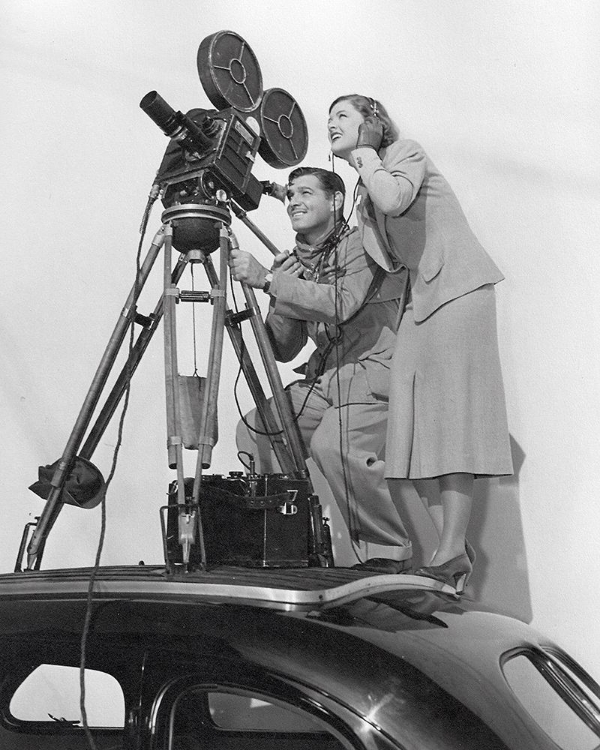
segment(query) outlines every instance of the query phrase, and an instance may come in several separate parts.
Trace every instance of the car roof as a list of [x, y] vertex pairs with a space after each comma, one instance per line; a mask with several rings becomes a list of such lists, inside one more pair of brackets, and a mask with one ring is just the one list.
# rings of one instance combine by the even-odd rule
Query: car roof
[[[381, 575], [341, 568], [263, 569], [224, 567], [198, 572], [167, 571], [164, 566], [141, 565], [23, 572], [0, 575], [0, 641], [22, 654], [50, 654], [68, 644], [75, 654], [89, 607], [88, 593], [94, 609], [90, 659], [111, 659], [110, 650], [125, 650], [133, 661], [136, 653], [151, 652], [160, 672], [207, 658], [252, 666], [328, 693], [366, 717], [375, 703], [383, 707], [378, 720], [386, 722], [390, 733], [409, 703], [421, 701], [422, 710], [431, 703], [433, 693], [440, 690], [479, 717], [499, 736], [513, 730], [518, 737], [528, 720], [505, 681], [501, 667], [502, 656], [517, 649], [556, 649], [555, 645], [522, 622], [501, 615], [472, 609], [456, 598], [452, 589], [438, 582], [411, 575]], [[414, 694], [408, 697], [405, 685], [410, 685]]]
[[116, 595], [127, 592], [133, 596], [144, 593], [167, 597], [179, 595], [193, 596], [198, 601], [235, 603], [280, 610], [300, 610], [329, 608], [370, 596], [392, 591], [415, 592], [428, 591], [440, 593], [456, 599], [453, 588], [435, 580], [412, 575], [393, 575], [342, 568], [258, 568], [227, 566], [216, 566], [206, 571], [187, 572], [177, 569], [170, 572], [163, 566], [104, 566], [96, 570], [89, 568], [75, 568], [5, 574], [0, 574], [0, 596], [50, 593], [60, 590], [74, 594], [85, 588], [92, 574], [99, 585], [98, 596], [110, 591]]
[[[474, 609], [457, 599], [452, 588], [439, 582], [412, 575], [382, 575], [343, 568], [260, 569], [221, 566], [207, 571], [187, 572], [168, 572], [165, 567], [142, 565], [36, 571], [0, 575], [0, 635], [31, 627], [64, 628], [63, 614], [70, 609], [74, 628], [87, 607], [90, 580], [93, 576], [93, 599], [104, 611], [120, 609], [119, 624], [125, 630], [139, 629], [141, 633], [178, 633], [186, 611], [192, 611], [190, 629], [202, 622], [203, 634], [217, 630], [210, 623], [218, 621], [222, 632], [229, 618], [237, 625], [241, 618], [230, 613], [243, 609], [243, 623], [277, 621], [277, 628], [282, 638], [287, 631], [295, 632], [293, 622], [311, 622], [314, 627], [336, 629], [371, 642], [392, 654], [405, 655], [410, 645], [411, 651], [444, 646], [441, 662], [459, 658], [465, 663], [476, 664], [480, 649], [485, 660], [493, 653], [495, 659], [515, 643], [545, 640], [531, 628], [514, 619]], [[96, 633], [104, 627], [114, 631], [114, 623], [98, 614], [95, 619]], [[243, 629], [234, 630], [228, 636], [233, 641], [241, 637]], [[149, 618], [143, 614], [151, 611], [155, 614]]]

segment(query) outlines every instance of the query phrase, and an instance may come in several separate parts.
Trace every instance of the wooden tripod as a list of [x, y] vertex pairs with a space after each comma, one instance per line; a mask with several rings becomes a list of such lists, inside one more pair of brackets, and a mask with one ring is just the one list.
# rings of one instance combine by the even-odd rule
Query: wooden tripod
[[[210, 467], [213, 447], [216, 441], [217, 404], [224, 332], [226, 328], [260, 416], [271, 437], [272, 446], [283, 472], [297, 478], [309, 478], [298, 429], [287, 398], [253, 290], [242, 283], [247, 309], [235, 316], [227, 307], [226, 290], [229, 251], [236, 240], [230, 229], [231, 217], [227, 206], [208, 203], [177, 206], [162, 212], [163, 224], [154, 237], [108, 343], [60, 460], [56, 464], [43, 512], [35, 524], [27, 524], [33, 530], [27, 549], [27, 570], [39, 570], [48, 536], [65, 502], [64, 490], [78, 457], [89, 460], [108, 425], [161, 319], [165, 316], [165, 378], [167, 397], [168, 465], [178, 471], [179, 539], [184, 561], [188, 559], [191, 545], [199, 542], [203, 566], [206, 562], [203, 547], [201, 521], [190, 517], [185, 505], [182, 457], [180, 379], [177, 369], [176, 302], [187, 298], [177, 285], [188, 263], [193, 260], [202, 262], [212, 289], [208, 297], [214, 303], [208, 369], [202, 401], [193, 502], [197, 506], [203, 470]], [[172, 269], [173, 230], [189, 219], [216, 224], [219, 228], [220, 271], [218, 275], [207, 252], [192, 250], [182, 254]], [[164, 247], [164, 291], [153, 312], [148, 317], [137, 313], [137, 302], [160, 251]], [[240, 323], [245, 317], [250, 319], [283, 431], [282, 436], [242, 337]], [[130, 350], [126, 361], [92, 427], [88, 429], [129, 328], [136, 323], [143, 327]], [[278, 251], [237, 205], [232, 204], [235, 213], [274, 254]], [[202, 301], [192, 295], [188, 301]], [[201, 539], [195, 538], [198, 529]]]

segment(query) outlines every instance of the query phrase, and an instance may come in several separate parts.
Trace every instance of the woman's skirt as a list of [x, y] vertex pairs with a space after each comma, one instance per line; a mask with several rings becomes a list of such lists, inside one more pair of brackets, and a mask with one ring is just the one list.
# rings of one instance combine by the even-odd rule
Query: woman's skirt
[[430, 478], [452, 473], [471, 473], [477, 476], [494, 476], [509, 475], [513, 472], [503, 384], [498, 350], [494, 285], [489, 284], [445, 304], [422, 322], [415, 323], [412, 304], [408, 303], [399, 328], [390, 375], [390, 397], [386, 455], [386, 478]]

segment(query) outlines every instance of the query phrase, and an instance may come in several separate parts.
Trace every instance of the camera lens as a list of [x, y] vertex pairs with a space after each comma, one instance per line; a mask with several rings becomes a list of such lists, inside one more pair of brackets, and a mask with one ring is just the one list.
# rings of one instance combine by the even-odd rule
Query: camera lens
[[151, 91], [143, 97], [139, 105], [148, 115], [163, 131], [167, 135], [172, 137], [179, 127], [176, 116], [175, 110], [165, 102], [163, 98], [155, 91]]

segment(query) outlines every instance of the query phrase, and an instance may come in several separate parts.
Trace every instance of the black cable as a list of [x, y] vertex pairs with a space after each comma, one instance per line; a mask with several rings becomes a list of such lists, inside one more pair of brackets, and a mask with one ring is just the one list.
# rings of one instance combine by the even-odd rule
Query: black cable
[[261, 430], [257, 427], [250, 424], [242, 412], [241, 406], [237, 392], [237, 388], [242, 371], [240, 367], [234, 383], [234, 398], [240, 419], [245, 426], [250, 432], [267, 437], [273, 436], [273, 437], [282, 435], [284, 432], [283, 430], [273, 431]]
[[[126, 370], [126, 377], [123, 407], [118, 426], [117, 439], [113, 454], [110, 471], [105, 484], [101, 504], [101, 526], [94, 564], [89, 579], [87, 592], [85, 616], [81, 639], [79, 676], [80, 680], [80, 709], [82, 720], [82, 727], [91, 750], [98, 750], [89, 726], [85, 702], [86, 697], [85, 676], [87, 645], [91, 623], [94, 585], [99, 570], [106, 532], [106, 496], [116, 471], [118, 457], [122, 443], [125, 417], [128, 410], [131, 388], [132, 371], [131, 366], [131, 356], [133, 352], [135, 340], [134, 329], [134, 314], [130, 320], [130, 332]], [[136, 254], [136, 272], [134, 284], [134, 299], [137, 300], [140, 288], [141, 268], [141, 254], [145, 235], [150, 214], [150, 209], [158, 194], [152, 187], [144, 213], [140, 229], [141, 235]]]
[[[309, 387], [300, 408], [293, 418], [296, 423], [298, 422], [306, 407], [309, 399], [317, 384], [318, 379], [323, 373], [325, 369], [325, 365], [332, 348], [329, 344], [320, 356], [319, 364], [312, 379]], [[330, 342], [332, 346], [333, 342]]]
[[[360, 528], [360, 524], [357, 520], [357, 511], [355, 498], [350, 498], [349, 485], [343, 439], [344, 435], [342, 414], [340, 368], [340, 355], [339, 348], [343, 338], [338, 318], [339, 313], [338, 304], [338, 278], [339, 266], [337, 256], [339, 249], [339, 244], [336, 248], [336, 260], [334, 268], [335, 279], [334, 306], [336, 321], [336, 330], [340, 331], [335, 341], [336, 363], [336, 385], [338, 393], [338, 429], [340, 461], [341, 461], [348, 516], [349, 533], [352, 549], [358, 561], [361, 561], [358, 549], [358, 535]], [[347, 228], [356, 205], [359, 183], [357, 179], [353, 192], [351, 210], [342, 225], [342, 231]], [[337, 212], [334, 220], [337, 221]]]
[[334, 270], [334, 282], [335, 286], [334, 299], [334, 311], [336, 322], [336, 330], [340, 332], [334, 341], [336, 364], [336, 384], [338, 399], [338, 429], [339, 449], [347, 508], [349, 532], [352, 549], [356, 557], [360, 562], [355, 539], [358, 540], [358, 535], [360, 528], [360, 524], [357, 520], [357, 512], [355, 499], [351, 493], [344, 447], [344, 431], [342, 414], [343, 404], [342, 406], [340, 371], [340, 347], [343, 342], [343, 331], [340, 330], [338, 301], [339, 297], [339, 264], [338, 260], [339, 250], [339, 245], [336, 250]]
[[[348, 227], [348, 219], [339, 226], [334, 226], [334, 230], [324, 243], [316, 276], [317, 282], [326, 263], [332, 255], [336, 258], [337, 248], [342, 236]], [[322, 375], [335, 340], [333, 338], [322, 354], [313, 379], [300, 408], [293, 416], [293, 420], [297, 423], [300, 418], [317, 383], [317, 379]], [[241, 373], [241, 365], [234, 383], [234, 398], [240, 419], [249, 431], [259, 435], [268, 436], [278, 436], [283, 434], [284, 430], [272, 432], [260, 429], [250, 424], [242, 412], [237, 389]], [[230, 284], [235, 308], [237, 313], [238, 307], [233, 284], [233, 278], [230, 272]], [[242, 354], [248, 350], [241, 334]], [[336, 331], [340, 328], [336, 322]]]
[[[241, 325], [239, 326], [240, 336], [240, 347], [239, 366], [233, 389], [234, 399], [240, 419], [249, 431], [259, 435], [268, 436], [279, 436], [283, 434], [284, 429], [272, 432], [266, 430], [262, 430], [250, 424], [243, 413], [239, 399], [238, 390], [239, 381], [243, 370], [242, 363], [244, 356], [249, 352], [243, 336]], [[233, 282], [233, 276], [230, 270], [229, 276], [231, 293], [236, 314], [239, 313], [239, 308], [235, 294], [235, 288]]]
[[241, 456], [244, 455], [248, 457], [251, 463], [255, 458], [253, 454], [247, 451], [241, 450], [237, 452], [237, 457], [240, 462], [249, 473], [252, 467], [249, 462], [248, 464], [242, 460]]
[[[344, 233], [348, 227], [348, 221], [345, 219], [340, 228], [336, 227], [337, 217], [337, 213], [334, 219], [334, 229], [331, 235], [325, 240], [314, 281], [318, 282], [327, 262], [333, 254], [334, 262], [334, 280], [335, 284], [334, 295], [334, 306], [335, 310], [334, 315], [337, 315], [337, 255], [338, 247]], [[338, 323], [336, 318], [335, 326], [336, 330], [336, 336], [331, 339], [326, 323], [325, 326], [325, 331], [330, 341], [320, 356], [319, 362], [309, 388], [300, 408], [294, 417], [294, 421], [298, 422], [306, 407], [309, 399], [317, 384], [318, 378], [322, 375], [325, 370], [326, 364], [333, 347], [341, 334]]]
[[[88, 725], [85, 703], [85, 670], [87, 642], [91, 623], [94, 583], [99, 569], [106, 530], [106, 493], [115, 474], [118, 456], [122, 443], [124, 420], [128, 409], [130, 392], [130, 372], [128, 374], [123, 408], [119, 422], [117, 442], [113, 452], [113, 458], [110, 472], [105, 484], [105, 491], [101, 503], [101, 530], [94, 565], [89, 580], [87, 593], [86, 610], [81, 642], [80, 671], [80, 706], [83, 728], [92, 750], [98, 750]], [[130, 353], [133, 347], [133, 326], [132, 324], [130, 340]]]

